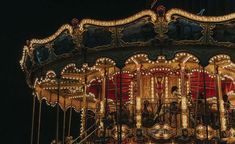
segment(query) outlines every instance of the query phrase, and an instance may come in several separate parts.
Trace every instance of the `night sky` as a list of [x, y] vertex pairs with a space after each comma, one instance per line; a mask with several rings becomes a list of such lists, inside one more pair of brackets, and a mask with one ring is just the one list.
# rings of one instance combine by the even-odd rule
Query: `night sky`
[[[146, 0], [14, 0], [9, 0], [0, 3], [1, 29], [0, 35], [1, 45], [1, 88], [2, 92], [1, 93], [0, 134], [0, 144], [26, 144], [30, 143], [31, 122], [32, 110], [32, 90], [26, 85], [24, 73], [20, 70], [19, 60], [22, 55], [22, 48], [26, 41], [33, 38], [44, 38], [52, 34], [62, 25], [66, 23], [70, 23], [73, 18], [81, 19], [84, 18], [91, 18], [105, 20], [109, 20], [123, 18], [134, 14], [141, 10], [146, 9]], [[175, 7], [181, 8], [194, 13], [198, 13], [201, 9], [206, 8], [205, 15], [224, 15], [235, 11], [235, 0], [159, 0], [158, 5], [163, 4], [168, 9]], [[42, 115], [41, 143], [46, 143], [54, 137], [55, 133], [55, 128], [56, 112], [55, 108], [51, 108], [43, 104]], [[79, 129], [76, 129], [79, 123], [79, 118], [75, 114], [73, 127], [75, 127], [74, 134], [78, 134]]]

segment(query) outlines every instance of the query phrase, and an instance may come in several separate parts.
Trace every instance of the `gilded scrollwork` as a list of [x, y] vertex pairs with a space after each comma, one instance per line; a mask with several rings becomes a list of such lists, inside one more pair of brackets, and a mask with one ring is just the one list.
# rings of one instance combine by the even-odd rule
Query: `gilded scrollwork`
[[29, 44], [30, 49], [33, 49], [33, 45], [36, 44], [44, 44], [49, 42], [55, 39], [63, 32], [67, 30], [69, 34], [72, 34], [73, 33], [73, 29], [71, 25], [67, 24], [64, 25], [57, 30], [54, 34], [46, 38], [42, 39], [32, 39]]
[[159, 39], [164, 39], [168, 37], [166, 34], [168, 31], [168, 25], [166, 21], [165, 21], [163, 17], [159, 17], [157, 22], [155, 23], [154, 28], [154, 29], [157, 34], [156, 38]]
[[203, 36], [201, 39], [202, 42], [207, 43], [213, 43], [214, 41], [213, 36], [212, 38], [213, 34], [213, 30], [215, 27], [215, 25], [214, 24], [210, 24], [206, 23], [207, 24], [203, 23], [205, 24], [201, 24], [202, 29], [203, 28], [202, 32]]
[[84, 19], [80, 22], [80, 26], [79, 26], [81, 31], [85, 30], [84, 29], [84, 26], [87, 25], [93, 25], [107, 27], [118, 26], [127, 24], [137, 20], [143, 17], [148, 16], [150, 17], [152, 22], [154, 23], [157, 19], [157, 17], [155, 13], [156, 12], [154, 12], [150, 10], [145, 10], [143, 11], [142, 11], [134, 15], [124, 19], [118, 20], [108, 21], [104, 21], [89, 19]]

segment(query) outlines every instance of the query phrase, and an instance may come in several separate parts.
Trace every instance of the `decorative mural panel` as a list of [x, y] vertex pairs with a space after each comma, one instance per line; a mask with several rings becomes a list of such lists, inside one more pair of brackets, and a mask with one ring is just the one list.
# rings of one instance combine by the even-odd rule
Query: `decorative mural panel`
[[45, 48], [45, 45], [39, 45], [41, 46], [36, 46], [34, 52], [34, 60], [36, 64], [40, 64], [48, 59], [49, 55], [49, 50], [46, 46]]
[[111, 44], [112, 39], [111, 34], [111, 32], [104, 28], [102, 28], [90, 26], [86, 30], [83, 34], [83, 42], [85, 47], [91, 48], [99, 46], [104, 46], [110, 44]]
[[215, 41], [222, 42], [228, 42], [235, 43], [235, 22], [230, 22], [232, 23], [221, 24], [217, 24], [213, 30], [213, 37]]
[[143, 21], [138, 21], [133, 24], [129, 24], [123, 28], [122, 33], [122, 37], [121, 39], [125, 42], [145, 42], [152, 39], [156, 36], [156, 34], [154, 30], [153, 24], [145, 20], [141, 20]]
[[177, 40], [177, 41], [182, 40], [198, 40], [203, 36], [202, 33], [203, 28], [199, 24], [185, 19], [179, 18], [177, 20], [170, 22], [168, 26], [168, 30], [167, 34], [170, 39]]
[[54, 52], [56, 55], [60, 55], [62, 54], [71, 52], [74, 48], [75, 50], [75, 44], [73, 42], [72, 36], [65, 34], [63, 34], [59, 36], [58, 39], [55, 40], [53, 44]]

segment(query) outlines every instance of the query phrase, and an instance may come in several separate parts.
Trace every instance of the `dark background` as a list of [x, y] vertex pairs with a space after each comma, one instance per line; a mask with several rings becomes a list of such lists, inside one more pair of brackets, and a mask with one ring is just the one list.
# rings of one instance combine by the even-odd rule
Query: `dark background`
[[[73, 18], [91, 18], [105, 20], [117, 19], [126, 17], [134, 14], [146, 8], [147, 0], [16, 0], [0, 1], [0, 20], [1, 30], [0, 34], [1, 48], [1, 74], [0, 78], [1, 82], [1, 95], [0, 103], [1, 107], [0, 120], [0, 143], [5, 144], [26, 144], [30, 143], [30, 139], [32, 108], [32, 90], [26, 85], [24, 73], [20, 69], [19, 61], [22, 55], [22, 49], [27, 39], [38, 38], [44, 38], [52, 34], [62, 25], [66, 23], [70, 23]], [[235, 11], [235, 0], [159, 0], [158, 5], [163, 4], [168, 9], [175, 7], [184, 9], [193, 13], [198, 13], [201, 9], [206, 8], [205, 15], [224, 15]], [[54, 137], [55, 133], [56, 117], [55, 112], [55, 108], [50, 108], [43, 103], [42, 116], [41, 143], [46, 143]], [[79, 120], [78, 116], [74, 116], [73, 124], [74, 128], [73, 134], [78, 134], [79, 129], [75, 127], [79, 124]]]

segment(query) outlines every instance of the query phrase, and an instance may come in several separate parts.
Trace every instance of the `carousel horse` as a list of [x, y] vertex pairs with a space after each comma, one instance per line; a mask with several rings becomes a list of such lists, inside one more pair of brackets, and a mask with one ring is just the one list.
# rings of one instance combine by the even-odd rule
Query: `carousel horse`
[[158, 107], [155, 114], [154, 119], [154, 121], [158, 121], [159, 122], [161, 117], [162, 117], [167, 114], [171, 114], [169, 116], [170, 123], [171, 123], [174, 116], [176, 121], [177, 119], [177, 114], [179, 114], [180, 110], [181, 96], [178, 91], [178, 87], [177, 86], [173, 86], [171, 90], [171, 91], [173, 98], [169, 106], [164, 105], [163, 107], [163, 104]]
[[222, 138], [222, 142], [223, 142], [227, 144], [234, 144], [235, 142], [235, 130], [230, 126], [228, 126], [227, 130], [222, 132], [222, 137], [225, 137], [223, 138]]
[[124, 124], [129, 125], [130, 115], [130, 114], [129, 110], [125, 104], [122, 106], [121, 112], [121, 116], [122, 120], [121, 118], [121, 123]]
[[153, 122], [153, 111], [151, 107], [150, 106], [149, 101], [145, 100], [144, 103], [144, 107], [142, 111], [142, 121], [143, 125], [147, 127], [152, 126]]
[[73, 137], [72, 136], [68, 136], [67, 138], [66, 136], [65, 143], [66, 144], [72, 144], [73, 142]]
[[[125, 104], [123, 104], [120, 112], [119, 110], [115, 111], [114, 111], [108, 114], [110, 115], [108, 119], [112, 121], [112, 123], [117, 124], [121, 123], [124, 124], [129, 125], [130, 119], [130, 114], [129, 110]], [[118, 120], [117, 117], [119, 118], [120, 117], [122, 118]]]
[[231, 103], [230, 102], [227, 95], [225, 95], [227, 94], [223, 95], [224, 107], [227, 111], [228, 109], [229, 111]]
[[200, 123], [205, 123], [205, 103], [204, 94], [202, 93], [201, 92], [196, 100], [197, 109], [196, 110], [196, 121], [198, 121]]
[[190, 124], [191, 122], [192, 126], [195, 126], [196, 125], [196, 121], [194, 117], [196, 116], [194, 114], [195, 106], [192, 99], [192, 94], [190, 91], [187, 95], [187, 105], [189, 112], [189, 116]]
[[108, 113], [106, 118], [104, 119], [104, 123], [108, 129], [114, 128], [113, 127], [114, 123], [114, 119], [112, 114], [110, 113]]
[[177, 116], [180, 112], [181, 108], [180, 104], [181, 106], [181, 95], [178, 90], [179, 90], [177, 86], [173, 86], [171, 89], [171, 93], [173, 98], [170, 104], [170, 123], [172, 123], [172, 119], [174, 118], [176, 123], [174, 124], [178, 125], [177, 124], [178, 119]]

